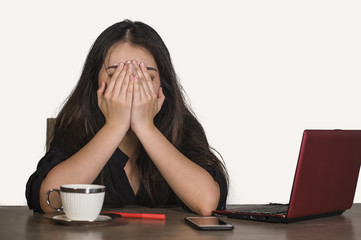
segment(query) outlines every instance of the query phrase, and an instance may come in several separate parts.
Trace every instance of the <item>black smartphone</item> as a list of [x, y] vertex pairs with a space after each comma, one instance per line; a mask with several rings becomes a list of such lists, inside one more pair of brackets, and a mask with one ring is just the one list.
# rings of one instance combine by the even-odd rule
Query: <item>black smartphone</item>
[[185, 220], [186, 222], [195, 228], [199, 230], [233, 230], [233, 225], [227, 223], [222, 220], [217, 218], [218, 217], [186, 217]]

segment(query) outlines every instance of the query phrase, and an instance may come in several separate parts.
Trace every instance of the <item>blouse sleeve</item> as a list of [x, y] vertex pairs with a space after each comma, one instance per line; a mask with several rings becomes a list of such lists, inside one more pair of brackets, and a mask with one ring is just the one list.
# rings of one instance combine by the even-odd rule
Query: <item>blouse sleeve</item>
[[32, 209], [36, 212], [43, 212], [41, 208], [40, 203], [39, 197], [41, 184], [44, 178], [46, 177], [50, 170], [58, 164], [67, 159], [68, 157], [63, 154], [60, 150], [56, 141], [55, 140], [51, 143], [49, 151], [45, 155], [39, 162], [37, 166], [36, 171], [30, 176], [26, 185], [26, 193], [27, 203], [30, 209]]

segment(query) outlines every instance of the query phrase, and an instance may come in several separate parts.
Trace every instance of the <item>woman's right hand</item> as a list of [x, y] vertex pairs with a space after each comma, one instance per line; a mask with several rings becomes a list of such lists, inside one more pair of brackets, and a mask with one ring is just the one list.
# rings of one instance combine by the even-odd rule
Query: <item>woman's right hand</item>
[[120, 63], [117, 67], [109, 82], [103, 80], [100, 84], [100, 86], [97, 92], [98, 102], [99, 107], [103, 114], [106, 120], [106, 125], [107, 125], [118, 131], [126, 132], [130, 127], [130, 119], [131, 109], [133, 94], [133, 80], [129, 77], [132, 75], [134, 66], [131, 63], [129, 64]]

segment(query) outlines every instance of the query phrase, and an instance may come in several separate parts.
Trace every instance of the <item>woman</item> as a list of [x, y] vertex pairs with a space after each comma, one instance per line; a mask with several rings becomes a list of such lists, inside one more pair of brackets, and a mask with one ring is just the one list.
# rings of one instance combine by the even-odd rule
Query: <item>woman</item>
[[[186, 105], [167, 48], [156, 31], [144, 23], [126, 20], [109, 27], [97, 38], [88, 55], [79, 82], [57, 117], [53, 139], [50, 149], [40, 161], [35, 172], [28, 180], [26, 192], [29, 207], [39, 212], [52, 212], [46, 202], [45, 193], [52, 188], [59, 188], [61, 184], [78, 183], [98, 183], [106, 186], [105, 206], [120, 206], [124, 204], [135, 204], [153, 206], [160, 206], [177, 203], [184, 208], [205, 216], [211, 214], [212, 210], [225, 208], [227, 193], [227, 175], [223, 165], [210, 149], [203, 128]], [[60, 197], [56, 194], [51, 194], [51, 202], [60, 205]]]

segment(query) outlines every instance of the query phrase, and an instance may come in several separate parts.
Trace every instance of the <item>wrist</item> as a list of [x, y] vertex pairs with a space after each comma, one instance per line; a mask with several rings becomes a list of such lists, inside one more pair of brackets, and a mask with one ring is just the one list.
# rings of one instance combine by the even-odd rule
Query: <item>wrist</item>
[[144, 125], [132, 128], [133, 132], [138, 136], [139, 139], [142, 135], [146, 135], [155, 131], [159, 131], [153, 123], [145, 125]]
[[103, 127], [102, 129], [109, 134], [123, 138], [123, 137], [127, 132], [129, 129], [129, 127], [128, 127], [106, 123]]

